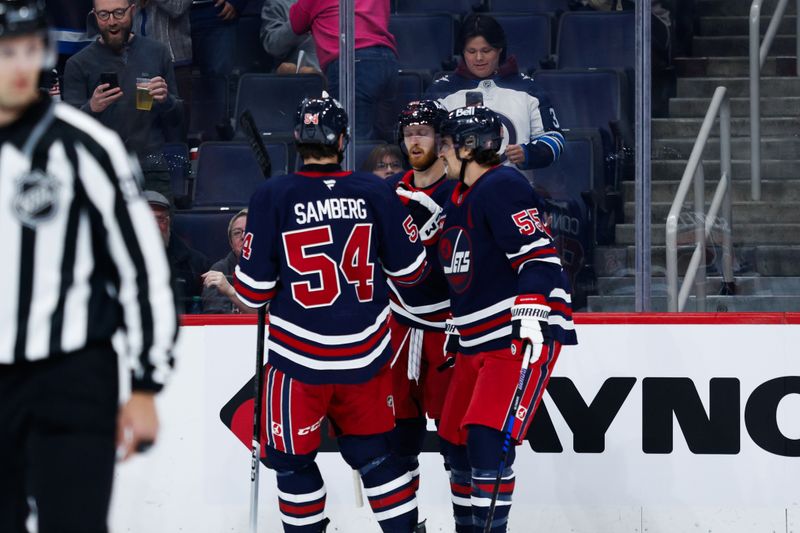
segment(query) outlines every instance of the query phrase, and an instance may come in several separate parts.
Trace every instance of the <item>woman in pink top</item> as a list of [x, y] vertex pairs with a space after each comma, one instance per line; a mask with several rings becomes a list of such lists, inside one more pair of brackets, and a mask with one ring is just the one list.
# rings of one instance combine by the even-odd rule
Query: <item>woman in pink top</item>
[[[355, 0], [356, 111], [355, 116], [355, 136], [359, 139], [391, 138], [395, 118], [392, 114], [393, 103], [396, 98], [398, 65], [395, 39], [388, 30], [389, 14], [389, 0]], [[315, 42], [320, 66], [328, 81], [328, 92], [338, 99], [339, 74], [338, 70], [339, 0], [298, 0], [290, 9], [290, 20], [293, 31], [300, 36], [310, 31]]]

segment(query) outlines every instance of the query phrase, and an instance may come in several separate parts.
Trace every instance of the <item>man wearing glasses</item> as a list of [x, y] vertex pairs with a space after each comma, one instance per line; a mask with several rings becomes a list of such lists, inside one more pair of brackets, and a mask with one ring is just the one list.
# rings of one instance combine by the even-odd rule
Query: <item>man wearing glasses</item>
[[145, 188], [158, 191], [168, 198], [172, 197], [169, 181], [168, 165], [162, 154], [162, 148], [167, 139], [180, 130], [183, 118], [183, 102], [178, 98], [170, 51], [166, 46], [152, 39], [133, 34], [131, 30], [136, 7], [131, 0], [94, 0], [93, 14], [100, 32], [99, 38], [67, 61], [64, 78], [63, 100], [81, 109], [118, 133], [128, 149], [137, 155], [144, 174]]

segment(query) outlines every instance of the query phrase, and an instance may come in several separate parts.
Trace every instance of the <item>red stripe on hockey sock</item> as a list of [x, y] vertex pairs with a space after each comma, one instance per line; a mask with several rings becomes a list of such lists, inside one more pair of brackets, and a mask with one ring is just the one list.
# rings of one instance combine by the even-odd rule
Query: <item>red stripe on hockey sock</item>
[[408, 485], [400, 491], [385, 497], [380, 497], [370, 498], [370, 505], [374, 512], [378, 512], [385, 508], [412, 497], [414, 496], [414, 490], [412, 486]]
[[281, 511], [286, 514], [311, 516], [317, 514], [323, 510], [325, 506], [325, 499], [323, 498], [322, 500], [311, 504], [292, 504], [279, 500], [279, 507]]
[[451, 492], [456, 495], [463, 496], [470, 496], [473, 488], [469, 485], [463, 485], [459, 484], [451, 483]]
[[570, 306], [566, 304], [556, 301], [547, 302], [552, 311], [560, 313], [564, 315], [569, 318], [572, 318], [572, 310]]
[[[500, 484], [499, 493], [504, 494], [513, 493], [515, 486], [515, 479], [510, 481], [502, 482]], [[476, 488], [485, 493], [493, 494], [494, 488], [494, 483], [476, 483], [475, 486]]]
[[287, 334], [273, 325], [270, 330], [270, 337], [288, 345], [307, 354], [316, 355], [325, 357], [346, 356], [351, 356], [356, 355], [361, 352], [365, 352], [375, 347], [383, 338], [389, 330], [389, 324], [387, 320], [379, 330], [359, 345], [342, 348], [325, 348], [309, 344]]

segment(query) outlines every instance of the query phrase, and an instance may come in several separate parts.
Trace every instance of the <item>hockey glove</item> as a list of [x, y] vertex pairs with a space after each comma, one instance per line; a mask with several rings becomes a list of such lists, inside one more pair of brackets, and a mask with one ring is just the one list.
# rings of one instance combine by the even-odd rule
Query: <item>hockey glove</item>
[[550, 309], [544, 296], [532, 294], [518, 295], [511, 309], [512, 338], [511, 353], [522, 357], [525, 344], [530, 344], [532, 348], [531, 362], [538, 360], [544, 344], [549, 343], [551, 336], [548, 321]]
[[412, 218], [418, 229], [423, 244], [428, 245], [435, 243], [438, 236], [439, 228], [439, 219], [442, 209], [435, 201], [423, 192], [419, 191], [411, 191], [404, 188], [401, 183], [395, 191], [403, 203], [407, 207]]
[[452, 319], [448, 319], [446, 322], [445, 336], [446, 334], [443, 350], [444, 362], [437, 367], [437, 371], [442, 372], [455, 365], [455, 358], [459, 348], [459, 336], [458, 331]]

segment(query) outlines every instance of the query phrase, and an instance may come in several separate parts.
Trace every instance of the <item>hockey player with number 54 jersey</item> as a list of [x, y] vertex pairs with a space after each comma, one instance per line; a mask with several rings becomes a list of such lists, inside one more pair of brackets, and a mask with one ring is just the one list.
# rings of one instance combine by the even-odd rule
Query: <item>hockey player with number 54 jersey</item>
[[[562, 346], [577, 343], [572, 320], [570, 288], [549, 231], [542, 219], [540, 201], [523, 175], [508, 166], [500, 166], [498, 152], [502, 138], [501, 123], [495, 112], [480, 106], [454, 109], [442, 124], [440, 153], [453, 177], [460, 179], [443, 211], [444, 222], [438, 244], [439, 258], [450, 287], [451, 310], [460, 335], [460, 345], [439, 428], [451, 470], [451, 485], [457, 533], [506, 530], [514, 485], [514, 449], [507, 444], [523, 441]], [[522, 354], [530, 355], [529, 366]]]
[[360, 474], [373, 511], [384, 532], [405, 533], [425, 531], [417, 522], [417, 504], [410, 473], [389, 451], [387, 434], [394, 426], [390, 354], [388, 277], [400, 286], [421, 282], [428, 270], [425, 251], [419, 239], [417, 227], [391, 187], [372, 174], [344, 172], [339, 165], [348, 137], [348, 116], [335, 99], [305, 99], [298, 108], [294, 136], [304, 166], [293, 174], [273, 178], [259, 187], [251, 199], [244, 243], [233, 284], [241, 301], [254, 308], [270, 303], [270, 319], [265, 393], [266, 463], [278, 473], [279, 505], [285, 532], [314, 533], [325, 531], [325, 487], [314, 459], [321, 440], [321, 421], [328, 417], [345, 461]]

